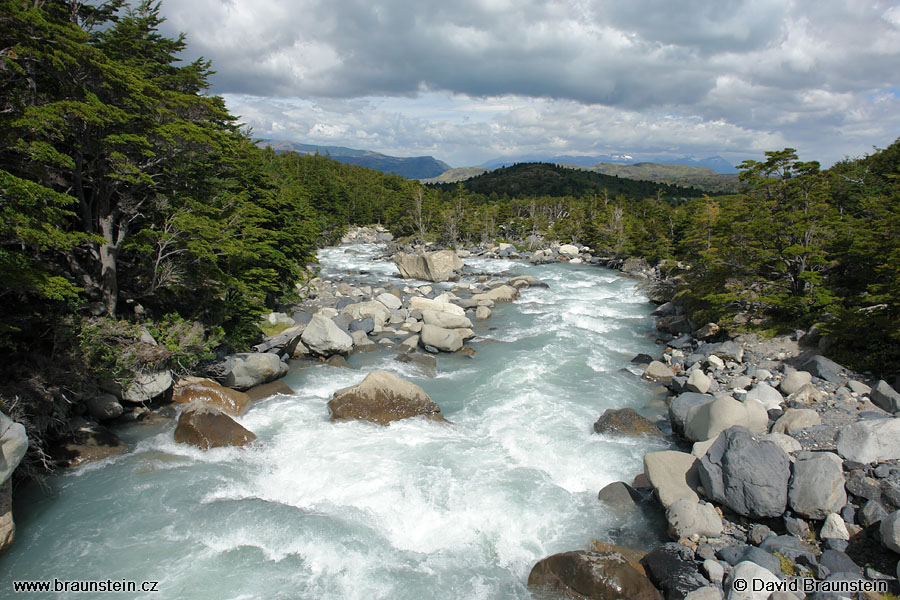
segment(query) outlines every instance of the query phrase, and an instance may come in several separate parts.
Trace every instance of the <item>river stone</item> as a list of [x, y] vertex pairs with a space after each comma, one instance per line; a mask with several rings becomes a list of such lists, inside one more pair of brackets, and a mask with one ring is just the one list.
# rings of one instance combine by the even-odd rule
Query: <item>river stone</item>
[[174, 382], [171, 370], [159, 370], [155, 371], [134, 373], [133, 378], [124, 389], [118, 382], [103, 382], [103, 388], [114, 394], [125, 402], [140, 404], [151, 401], [161, 396], [170, 390]]
[[[348, 354], [353, 348], [353, 338], [341, 329], [329, 318], [316, 314], [311, 320], [302, 334], [301, 339], [305, 346], [315, 353], [322, 356], [329, 356], [335, 354]], [[226, 379], [226, 385], [240, 389], [247, 389], [241, 386], [230, 385]]]
[[421, 311], [432, 310], [452, 313], [461, 316], [465, 316], [465, 309], [450, 302], [439, 301], [428, 298], [414, 296], [410, 298], [409, 311], [417, 310]]
[[705, 357], [716, 356], [725, 361], [733, 361], [739, 363], [742, 361], [744, 351], [740, 344], [730, 340], [724, 342], [702, 345], [695, 351], [699, 354]]
[[865, 464], [869, 463], [900, 459], [900, 419], [894, 418], [876, 419], [860, 421], [841, 428], [838, 433], [836, 438], [837, 452], [846, 459]]
[[819, 537], [823, 540], [830, 539], [849, 540], [850, 538], [846, 524], [840, 514], [834, 512], [827, 515], [820, 530]]
[[782, 393], [789, 396], [799, 391], [804, 386], [811, 383], [812, 374], [806, 371], [799, 371], [789, 370], [784, 376], [779, 386]]
[[884, 380], [879, 380], [869, 394], [872, 402], [877, 406], [890, 413], [895, 413], [900, 411], [900, 394]]
[[366, 334], [372, 333], [375, 328], [375, 320], [371, 317], [366, 317], [364, 318], [352, 320], [348, 325], [348, 330], [352, 338], [352, 333], [356, 331], [360, 331]]
[[378, 301], [374, 300], [350, 304], [342, 308], [340, 312], [348, 316], [353, 320], [362, 319], [368, 317], [372, 318], [376, 327], [382, 327], [388, 322], [391, 317], [391, 312], [385, 305]]
[[402, 300], [393, 294], [389, 293], [383, 293], [378, 295], [375, 299], [381, 303], [390, 310], [399, 310], [402, 306]]
[[239, 416], [245, 412], [250, 400], [249, 396], [245, 393], [227, 388], [211, 380], [197, 377], [191, 377], [181, 381], [175, 386], [173, 397], [173, 403], [186, 404], [195, 401], [199, 401], [215, 407], [232, 416]]
[[799, 441], [789, 435], [777, 433], [770, 433], [760, 437], [760, 441], [771, 441], [778, 445], [782, 450], [786, 454], [790, 455], [791, 453], [798, 452], [803, 448]]
[[623, 408], [621, 409], [607, 409], [594, 424], [594, 431], [599, 434], [610, 433], [615, 434], [638, 435], [643, 434], [657, 436], [664, 435], [662, 431], [650, 420], [642, 416], [633, 408]]
[[879, 531], [882, 543], [888, 548], [894, 552], [900, 554], [900, 511], [894, 511], [882, 519], [879, 527]]
[[637, 512], [637, 503], [640, 499], [640, 495], [634, 488], [623, 482], [614, 482], [609, 484], [599, 491], [598, 496], [598, 500], [604, 503], [618, 513], [623, 514], [631, 514]]
[[468, 328], [472, 328], [472, 323], [467, 317], [443, 311], [423, 310], [423, 320], [426, 325], [433, 325], [445, 329]]
[[685, 498], [681, 498], [672, 503], [666, 510], [666, 516], [669, 526], [668, 531], [671, 538], [676, 541], [696, 535], [708, 537], [717, 537], [721, 535], [723, 530], [723, 524], [721, 518], [712, 504], [701, 502], [694, 502]]
[[705, 495], [716, 502], [726, 505], [736, 513], [753, 518], [775, 517], [784, 514], [787, 502], [788, 482], [790, 475], [790, 462], [786, 454], [773, 442], [757, 440], [746, 427], [734, 426], [724, 431], [699, 462], [698, 473]]
[[118, 399], [114, 394], [108, 393], [100, 393], [86, 399], [85, 402], [88, 412], [93, 418], [99, 421], [114, 419], [122, 415], [124, 410]]
[[839, 375], [844, 370], [841, 365], [821, 355], [817, 355], [812, 357], [802, 365], [803, 369], [809, 372], [823, 380], [833, 383], [840, 383], [846, 380]]
[[[771, 591], [754, 591], [753, 582], [760, 582], [760, 587], [766, 584], [777, 584], [781, 581], [774, 573], [751, 561], [742, 561], [735, 566], [727, 578], [725, 587], [727, 591], [726, 600], [768, 600]], [[734, 587], [735, 580], [741, 580], [747, 584], [745, 590], [739, 590]]]
[[701, 575], [694, 560], [692, 549], [674, 543], [666, 543], [655, 548], [646, 554], [641, 561], [649, 579], [654, 585], [663, 590], [667, 600], [680, 600], [686, 597], [690, 592], [709, 585], [709, 581]]
[[799, 515], [812, 519], [821, 520], [838, 511], [847, 503], [847, 495], [844, 487], [843, 462], [839, 456], [830, 452], [811, 452], [805, 451], [796, 454], [796, 460], [792, 466], [793, 473], [790, 480], [788, 498], [792, 510]]
[[0, 411], [0, 483], [7, 481], [26, 454], [28, 447], [28, 439], [24, 425], [14, 421], [4, 413]]
[[[276, 380], [284, 376], [288, 370], [288, 365], [281, 361], [277, 354], [265, 353], [241, 353], [228, 356], [228, 360], [233, 364], [230, 371], [225, 377], [223, 383], [226, 387], [242, 391], [261, 384]], [[331, 320], [318, 316], [318, 320], [326, 321], [338, 332], [349, 340], [349, 336], [337, 328]], [[314, 316], [304, 333], [304, 337], [311, 327], [315, 328], [317, 317]]]
[[696, 370], [692, 371], [686, 383], [686, 387], [688, 391], [697, 393], [704, 394], [709, 390], [713, 380], [699, 369]]
[[642, 378], [651, 381], [663, 383], [670, 383], [674, 374], [671, 368], [662, 362], [653, 360], [648, 366], [642, 375]]
[[463, 262], [453, 250], [442, 250], [434, 252], [411, 254], [400, 252], [394, 255], [393, 259], [402, 277], [406, 279], [418, 279], [427, 281], [438, 282], [450, 281], [458, 276], [458, 272], [463, 269]]
[[697, 471], [697, 458], [690, 454], [676, 451], [662, 451], [646, 453], [643, 460], [644, 472], [662, 505], [667, 508], [676, 501], [680, 499], [686, 499], [699, 503], [699, 497], [695, 491], [699, 483]]
[[699, 394], [692, 392], [686, 392], [679, 395], [673, 400], [669, 406], [669, 418], [672, 426], [673, 432], [679, 435], [684, 435], [684, 425], [690, 409], [696, 406], [714, 401], [713, 395]]
[[761, 434], [766, 432], [768, 421], [768, 416], [761, 404], [752, 400], [743, 403], [726, 396], [715, 399], [711, 402], [692, 407], [688, 412], [684, 429], [686, 438], [693, 441], [700, 441], [710, 439], [734, 425], [743, 425], [755, 433]]
[[815, 426], [823, 424], [819, 415], [814, 409], [800, 409], [788, 408], [784, 413], [774, 424], [771, 429], [771, 433], [789, 433], [793, 431]]
[[579, 249], [577, 246], [570, 244], [562, 244], [558, 249], [558, 253], [565, 256], [570, 257], [575, 257], [579, 255]]
[[784, 399], [780, 392], [767, 383], [761, 382], [755, 385], [747, 394], [745, 400], [755, 400], [761, 403], [766, 410], [779, 409]]
[[237, 446], [243, 446], [255, 440], [256, 436], [234, 420], [222, 410], [199, 401], [195, 401], [186, 405], [179, 417], [174, 434], [174, 440], [179, 443], [183, 443], [195, 446], [205, 450], [216, 447]]
[[385, 425], [394, 421], [417, 416], [425, 416], [431, 420], [440, 421], [445, 420], [438, 405], [417, 385], [384, 371], [375, 371], [368, 374], [362, 382], [357, 385], [337, 390], [328, 404], [332, 421], [357, 419]]
[[491, 309], [485, 306], [478, 306], [475, 310], [475, 321], [484, 321], [490, 318], [492, 312]]
[[519, 296], [519, 292], [517, 288], [507, 285], [502, 285], [486, 292], [472, 295], [472, 300], [478, 302], [484, 300], [489, 300], [496, 303], [503, 302], [511, 302]]
[[532, 569], [528, 578], [528, 585], [560, 592], [569, 597], [581, 599], [600, 600], [611, 600], [619, 598], [626, 598], [638, 600], [661, 600], [659, 593], [647, 577], [639, 572], [620, 554], [616, 552], [582, 551], [578, 550], [556, 554], [538, 561]]
[[425, 346], [431, 346], [441, 351], [450, 352], [454, 352], [463, 347], [463, 340], [459, 332], [461, 330], [441, 328], [435, 325], [425, 324], [420, 332], [421, 338], [421, 343]]

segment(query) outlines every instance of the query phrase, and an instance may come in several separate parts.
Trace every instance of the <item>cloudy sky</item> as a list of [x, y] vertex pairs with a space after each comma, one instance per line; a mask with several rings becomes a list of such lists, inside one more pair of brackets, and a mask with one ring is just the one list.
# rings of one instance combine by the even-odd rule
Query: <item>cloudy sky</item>
[[500, 156], [618, 153], [708, 157], [717, 154], [737, 163], [746, 158], [762, 159], [764, 150], [796, 147], [802, 159], [830, 164], [847, 156], [859, 156], [900, 138], [900, 7], [896, 0], [279, 0], [163, 0], [166, 33], [185, 32], [189, 48], [186, 58], [202, 55], [214, 61], [213, 92], [224, 97], [231, 111], [252, 127], [254, 136], [367, 149], [402, 156], [430, 154], [455, 166], [470, 166]]

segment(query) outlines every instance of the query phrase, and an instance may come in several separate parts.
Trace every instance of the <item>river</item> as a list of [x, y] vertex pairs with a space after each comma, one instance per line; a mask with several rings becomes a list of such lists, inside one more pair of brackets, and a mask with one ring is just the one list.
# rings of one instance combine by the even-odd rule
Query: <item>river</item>
[[[532, 274], [550, 287], [526, 289], [515, 303], [497, 306], [491, 319], [477, 326], [476, 356], [440, 355], [436, 377], [429, 377], [415, 365], [397, 362], [389, 350], [349, 356], [350, 370], [307, 361], [284, 379], [297, 393], [255, 402], [239, 422], [259, 436], [253, 447], [201, 450], [173, 442], [174, 423], [131, 427], [118, 432], [134, 450], [127, 454], [51, 477], [44, 487], [22, 486], [15, 496], [16, 542], [2, 560], [2, 590], [12, 590], [12, 580], [101, 580], [156, 581], [159, 592], [103, 596], [163, 599], [507, 599], [532, 597], [524, 582], [534, 562], [552, 553], [588, 547], [593, 539], [647, 546], [658, 539], [654, 527], [643, 521], [623, 522], [597, 501], [597, 492], [609, 482], [632, 479], [641, 469], [643, 453], [666, 445], [650, 439], [598, 436], [591, 425], [606, 408], [634, 407], [650, 417], [662, 413], [661, 398], [629, 362], [638, 353], [656, 354], [651, 308], [632, 280], [593, 266], [561, 264], [534, 266], [522, 261], [473, 259], [464, 261], [473, 273]], [[329, 423], [326, 403], [336, 389], [357, 383], [371, 370], [389, 370], [420, 385], [438, 403], [451, 426], [415, 418], [383, 427], [360, 422]], [[347, 280], [401, 284], [392, 263], [374, 260], [376, 245], [324, 249], [319, 254], [325, 276]], [[85, 594], [46, 594], [48, 598], [86, 598]]]

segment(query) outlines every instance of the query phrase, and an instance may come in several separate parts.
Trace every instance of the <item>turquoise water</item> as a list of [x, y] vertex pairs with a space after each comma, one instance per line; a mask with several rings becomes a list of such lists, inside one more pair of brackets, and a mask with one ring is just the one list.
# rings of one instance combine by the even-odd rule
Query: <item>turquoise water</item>
[[[653, 387], [638, 378], [629, 362], [636, 353], [654, 353], [652, 308], [631, 281], [610, 271], [583, 265], [532, 266], [520, 261], [465, 260], [471, 271], [534, 275], [551, 287], [525, 290], [516, 303], [498, 306], [490, 320], [477, 326], [476, 357], [440, 355], [437, 376], [430, 379], [414, 365], [396, 362], [389, 351], [350, 356], [351, 370], [312, 363], [292, 371], [285, 380], [298, 393], [257, 402], [240, 421], [259, 436], [258, 444], [246, 449], [199, 450], [173, 442], [174, 423], [121, 431], [133, 452], [50, 479], [46, 489], [32, 487], [16, 491], [17, 541], [0, 561], [2, 598], [16, 580], [157, 580], [160, 593], [107, 595], [101, 597], [232, 599], [314, 599], [531, 598], [525, 582], [534, 561], [555, 552], [588, 547], [592, 539], [647, 545], [657, 538], [643, 522], [624, 523], [596, 500], [597, 491], [614, 480], [630, 481], [641, 469], [642, 453], [663, 445], [645, 438], [602, 437], [592, 433], [592, 424], [606, 408], [632, 406], [651, 417], [661, 411]], [[389, 370], [422, 386], [441, 407], [451, 426], [413, 419], [382, 427], [359, 422], [329, 423], [326, 403], [336, 389], [357, 383], [371, 370]], [[363, 246], [322, 250], [323, 273], [402, 285], [391, 262], [372, 262], [378, 248]], [[85, 593], [44, 597], [85, 598]]]

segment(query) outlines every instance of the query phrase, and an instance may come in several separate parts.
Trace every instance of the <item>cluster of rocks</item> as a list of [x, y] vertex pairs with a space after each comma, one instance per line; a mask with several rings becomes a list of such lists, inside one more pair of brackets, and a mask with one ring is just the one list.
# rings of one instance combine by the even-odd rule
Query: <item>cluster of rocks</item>
[[356, 226], [350, 227], [341, 240], [341, 244], [382, 243], [392, 242], [394, 236], [384, 226], [378, 225], [374, 226], [364, 226], [360, 227]]
[[[666, 350], [659, 361], [643, 355], [634, 360], [643, 364], [643, 378], [668, 389], [668, 422], [658, 426], [629, 409], [604, 413], [594, 427], [599, 433], [669, 435], [676, 449], [645, 454], [643, 472], [630, 484], [615, 482], [600, 492], [600, 499], [619, 510], [624, 506], [645, 506], [649, 498], [665, 512], [671, 542], [648, 552], [636, 566], [667, 599], [804, 598], [804, 586], [797, 578], [829, 582], [856, 581], [857, 589], [876, 589], [879, 584], [897, 594], [900, 542], [900, 395], [884, 380], [867, 386], [862, 377], [798, 344], [799, 335], [766, 340], [750, 335], [719, 342], [711, 341], [718, 333], [711, 324], [697, 330], [672, 307], [662, 306], [658, 327], [669, 334]], [[573, 574], [600, 560], [619, 565], [620, 558], [603, 559], [604, 552], [579, 551], [567, 569]], [[633, 597], [631, 593], [592, 595], [578, 591], [580, 584], [565, 585], [544, 579], [545, 584], [589, 598]], [[734, 582], [755, 580], [763, 590], [741, 589]], [[808, 598], [857, 597], [852, 594], [813, 593]], [[858, 597], [876, 598], [880, 596], [866, 592]], [[643, 583], [634, 592], [646, 594]]]

